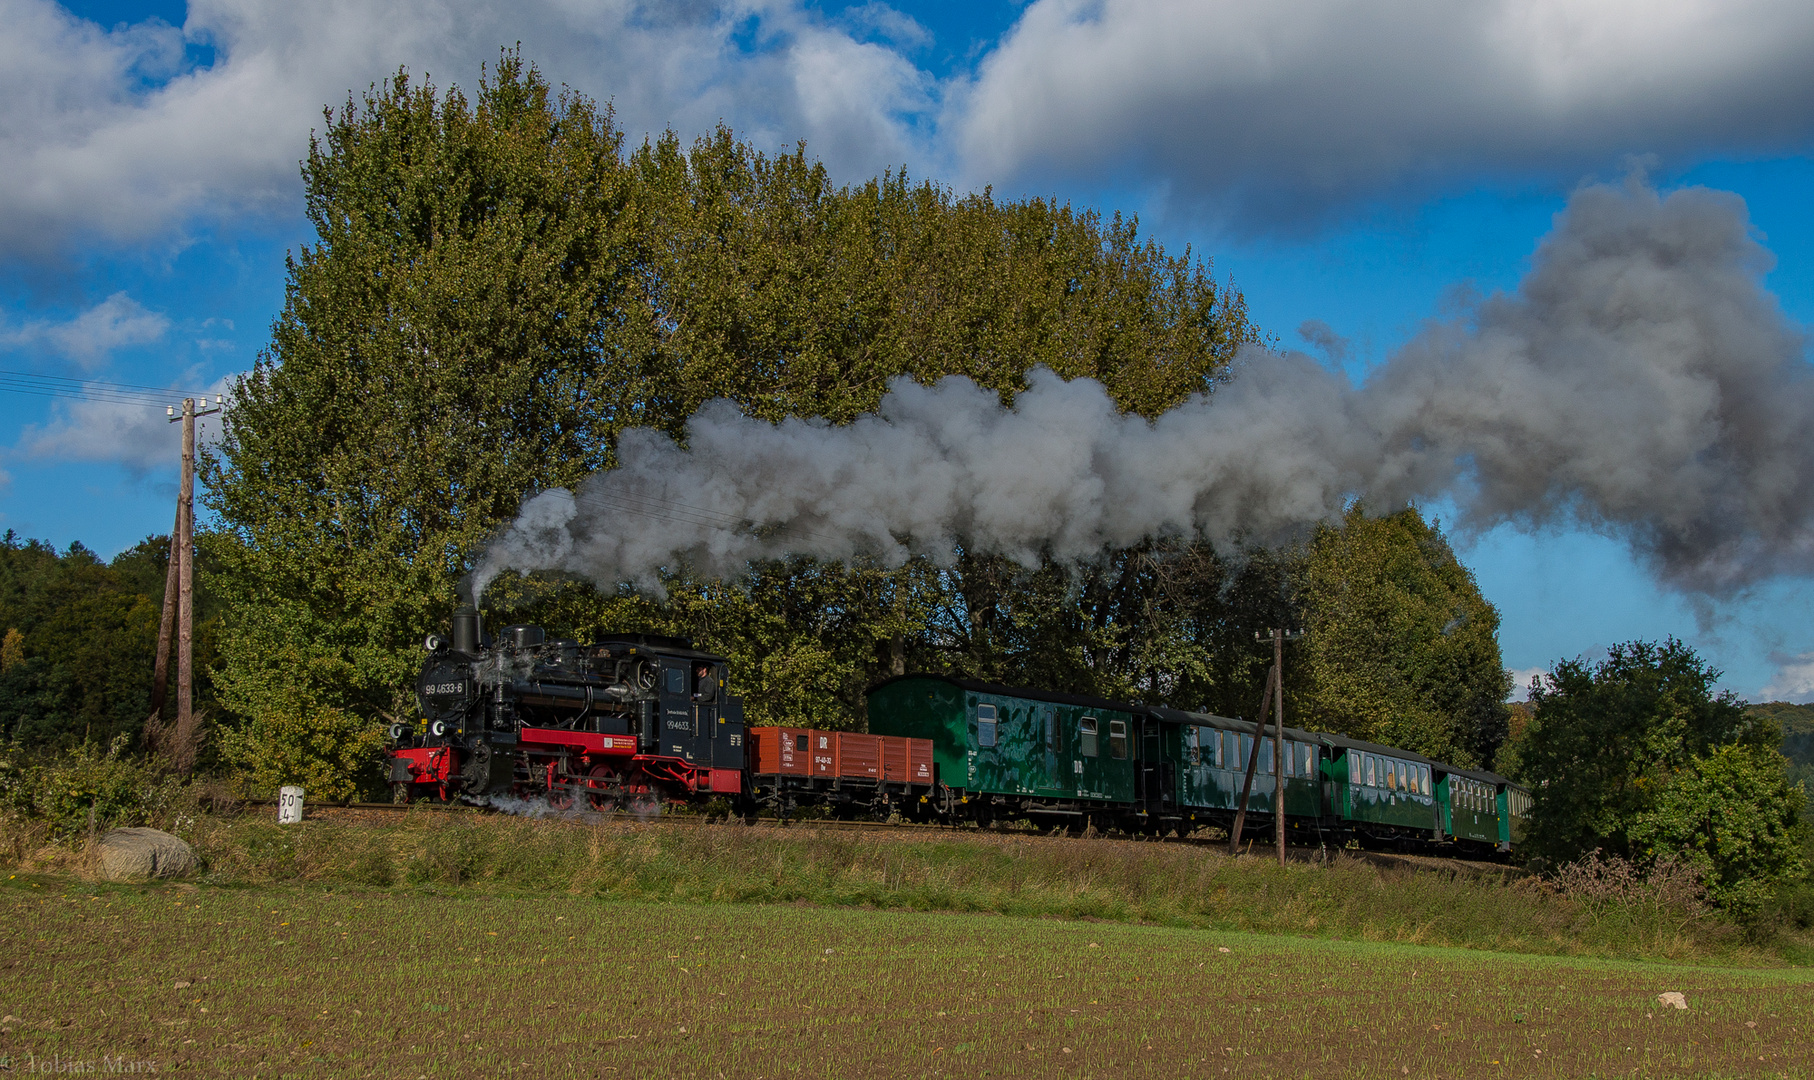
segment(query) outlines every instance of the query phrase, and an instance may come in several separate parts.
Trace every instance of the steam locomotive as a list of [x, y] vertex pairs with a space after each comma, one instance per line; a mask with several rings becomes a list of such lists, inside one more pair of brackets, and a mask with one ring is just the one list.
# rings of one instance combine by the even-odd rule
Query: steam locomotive
[[747, 816], [817, 804], [843, 816], [958, 822], [1026, 821], [1045, 829], [1183, 835], [1204, 827], [1229, 828], [1240, 812], [1260, 836], [1273, 828], [1275, 807], [1283, 804], [1287, 831], [1307, 842], [1399, 846], [1431, 844], [1483, 854], [1509, 852], [1522, 838], [1531, 792], [1497, 774], [1451, 766], [1415, 753], [1320, 731], [1260, 729], [1250, 720], [918, 673], [898, 676], [869, 689], [867, 734], [765, 726], [746, 731], [741, 700], [726, 691], [726, 658], [697, 650], [687, 639], [639, 634], [607, 635], [590, 644], [547, 639], [539, 626], [509, 625], [493, 641], [470, 605], [454, 612], [450, 640], [431, 634], [417, 688], [420, 723], [392, 725], [388, 775], [397, 801], [532, 799], [554, 808], [655, 814], [668, 802], [719, 803], [723, 811]]
[[507, 625], [494, 640], [485, 633], [477, 609], [463, 605], [452, 615], [450, 639], [431, 634], [424, 643], [428, 656], [417, 681], [420, 725], [392, 724], [389, 780], [396, 800], [534, 796], [564, 810], [583, 797], [593, 809], [656, 812], [664, 799], [719, 795], [738, 799], [744, 792], [745, 732], [741, 700], [725, 691], [726, 658], [695, 650], [687, 639], [642, 634], [606, 636], [588, 645], [565, 639], [547, 640], [540, 626]]

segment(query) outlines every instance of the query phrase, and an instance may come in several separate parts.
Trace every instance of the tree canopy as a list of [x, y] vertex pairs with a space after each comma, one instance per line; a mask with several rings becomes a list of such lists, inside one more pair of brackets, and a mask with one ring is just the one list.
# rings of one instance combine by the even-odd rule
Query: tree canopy
[[[137, 741], [149, 712], [151, 681], [167, 567], [168, 537], [150, 537], [106, 563], [78, 542], [61, 552], [40, 541], [21, 539], [9, 530], [0, 540], [0, 738], [28, 748], [61, 749], [87, 741], [106, 747], [121, 735]], [[219, 619], [212, 598], [205, 592], [198, 596], [195, 648], [198, 672], [197, 707], [209, 708], [212, 694], [204, 671], [212, 661]]]
[[[722, 129], [686, 149], [671, 133], [627, 152], [608, 108], [551, 89], [534, 69], [508, 53], [471, 99], [398, 77], [329, 114], [303, 169], [315, 241], [289, 259], [286, 303], [265, 356], [239, 386], [206, 474], [209, 502], [226, 528], [212, 539], [234, 607], [220, 675], [223, 697], [238, 714], [335, 708], [373, 717], [405, 707], [420, 637], [444, 622], [470, 559], [526, 495], [611, 465], [615, 436], [637, 425], [683, 435], [685, 421], [705, 399], [727, 397], [754, 416], [847, 420], [876, 406], [891, 378], [964, 374], [1012, 401], [1033, 365], [1101, 380], [1122, 407], [1150, 416], [1216, 384], [1239, 346], [1257, 339], [1238, 292], [1211, 279], [1206, 264], [1141, 237], [1136, 225], [1036, 199], [1008, 203], [894, 175], [840, 187], [801, 148], [770, 158]], [[709, 582], [678, 606], [706, 642], [731, 651], [758, 716], [850, 669], [838, 653], [886, 648], [948, 598], [949, 583], [921, 568], [890, 576], [852, 568], [791, 565], [758, 570], [749, 594], [810, 615], [785, 627]], [[494, 609], [516, 604], [564, 632], [624, 614], [610, 597], [563, 597], [557, 588], [486, 598]]]
[[1530, 850], [1536, 856], [1563, 863], [1599, 850], [1641, 862], [1666, 851], [1685, 855], [1705, 869], [1715, 896], [1734, 906], [1751, 904], [1778, 881], [1800, 870], [1798, 821], [1803, 793], [1788, 784], [1778, 728], [1729, 692], [1713, 690], [1720, 675], [1679, 640], [1658, 643], [1636, 641], [1615, 645], [1601, 661], [1563, 660], [1532, 691], [1533, 716], [1517, 748], [1518, 778], [1532, 787], [1536, 798], [1530, 821]]
[[1307, 636], [1303, 644], [1297, 723], [1409, 749], [1462, 766], [1489, 767], [1507, 734], [1509, 681], [1497, 641], [1499, 613], [1481, 594], [1471, 572], [1461, 564], [1438, 527], [1413, 508], [1374, 518], [1358, 505], [1350, 509], [1340, 527], [1322, 526], [1309, 544], [1298, 576]]

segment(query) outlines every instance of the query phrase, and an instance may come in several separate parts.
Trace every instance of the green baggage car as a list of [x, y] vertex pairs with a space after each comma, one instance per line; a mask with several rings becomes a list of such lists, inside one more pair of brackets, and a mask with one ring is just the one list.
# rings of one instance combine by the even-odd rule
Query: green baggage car
[[930, 739], [934, 745], [935, 791], [927, 800], [940, 815], [967, 818], [983, 823], [1024, 818], [1043, 827], [1119, 827], [1134, 810], [1141, 707], [1102, 699], [964, 680], [941, 675], [911, 674], [889, 679], [868, 691], [868, 728], [874, 734]]

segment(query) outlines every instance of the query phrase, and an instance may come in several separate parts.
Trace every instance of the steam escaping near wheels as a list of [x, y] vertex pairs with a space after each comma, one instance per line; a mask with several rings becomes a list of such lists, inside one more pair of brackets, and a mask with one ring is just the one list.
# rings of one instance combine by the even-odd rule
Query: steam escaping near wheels
[[653, 430], [628, 431], [619, 442], [619, 467], [532, 497], [484, 553], [472, 577], [475, 597], [503, 571], [569, 571], [610, 589], [625, 582], [659, 595], [664, 567], [735, 580], [751, 562], [793, 554], [898, 564], [916, 552], [945, 562], [959, 546], [1036, 565], [1043, 554], [1075, 562], [1158, 535], [1275, 539], [1338, 515], [1354, 497], [1381, 511], [1413, 500], [1449, 495], [1463, 508], [1463, 528], [1576, 524], [1619, 537], [1669, 586], [1718, 598], [1770, 577], [1814, 572], [1814, 393], [1803, 334], [1761, 284], [1772, 257], [1753, 237], [1742, 199], [1697, 187], [1663, 194], [1639, 179], [1579, 189], [1537, 250], [1531, 271], [1514, 293], [1482, 299], [1465, 316], [1431, 325], [1357, 387], [1302, 354], [1246, 350], [1228, 380], [1151, 421], [1119, 412], [1100, 384], [1036, 369], [1012, 407], [962, 377], [927, 386], [897, 379], [876, 412], [843, 427], [794, 418], [777, 425], [745, 417], [728, 401], [709, 402], [689, 421], [686, 449]]

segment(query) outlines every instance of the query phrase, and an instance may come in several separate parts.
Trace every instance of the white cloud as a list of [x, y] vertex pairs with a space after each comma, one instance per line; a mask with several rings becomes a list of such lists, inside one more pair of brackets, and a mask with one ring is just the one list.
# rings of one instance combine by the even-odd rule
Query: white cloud
[[[85, 235], [120, 244], [169, 235], [197, 218], [297, 212], [298, 166], [323, 109], [399, 68], [471, 89], [481, 65], [514, 42], [554, 80], [613, 103], [631, 140], [672, 126], [687, 137], [723, 121], [766, 150], [805, 140], [838, 176], [852, 180], [904, 164], [963, 185], [1130, 181], [1246, 227], [1306, 220], [1388, 193], [1411, 196], [1493, 175], [1574, 180], [1636, 154], [1801, 152], [1814, 133], [1814, 6], [1803, 0], [1479, 0], [1277, 0], [1037, 0], [977, 67], [943, 84], [910, 59], [929, 44], [925, 26], [877, 1], [828, 17], [804, 0], [532, 0], [506, 6], [473, 0], [191, 1], [183, 28], [152, 22], [106, 30], [47, 0], [0, 0], [0, 242], [0, 258], [54, 254]], [[201, 44], [215, 49], [211, 67], [193, 66], [183, 50]]]
[[[53, 403], [51, 419], [45, 426], [27, 425], [10, 456], [17, 458], [118, 463], [138, 473], [175, 468], [181, 459], [181, 424], [172, 423], [162, 409], [118, 400], [60, 399]], [[198, 446], [219, 437], [219, 415], [200, 418], [197, 423]], [[204, 393], [208, 399], [229, 392], [236, 374], [216, 379]], [[173, 403], [195, 392], [192, 388], [171, 390]]]
[[1776, 674], [1769, 684], [1760, 689], [1759, 696], [1764, 701], [1789, 701], [1799, 703], [1814, 701], [1814, 650], [1790, 657], [1780, 656], [1771, 658], [1778, 664]]
[[117, 292], [68, 321], [30, 320], [13, 329], [0, 329], [0, 347], [14, 350], [49, 349], [91, 371], [102, 365], [113, 351], [127, 346], [147, 344], [160, 340], [170, 328], [171, 321], [162, 314], [148, 310], [123, 292]]
[[1039, 0], [982, 65], [972, 86], [949, 99], [971, 175], [992, 179], [1054, 171], [1090, 178], [1156, 181], [1175, 197], [1248, 224], [1304, 217], [1367, 198], [1493, 174], [1575, 178], [1627, 155], [1806, 148], [1814, 127], [1814, 6], [1803, 0], [1487, 0], [1468, 3], [1428, 0]]
[[1547, 678], [1549, 674], [1548, 668], [1536, 667], [1520, 669], [1511, 669], [1508, 673], [1512, 676], [1513, 684], [1511, 700], [1520, 702], [1529, 700], [1530, 684], [1534, 678]]
[[[295, 212], [299, 209], [298, 165], [323, 109], [406, 65], [414, 76], [472, 89], [482, 63], [495, 62], [500, 47], [517, 43], [552, 79], [613, 103], [631, 139], [672, 126], [684, 136], [706, 132], [722, 118], [765, 149], [781, 149], [804, 137], [833, 169], [862, 174], [924, 158], [912, 124], [932, 109], [931, 84], [908, 61], [884, 46], [857, 40], [791, 0], [635, 4], [624, 0], [532, 0], [508, 6], [458, 0], [429, 4], [392, 0], [332, 0], [304, 5], [262, 0], [192, 0], [181, 31], [155, 23], [105, 30], [46, 0], [0, 0], [0, 92], [9, 106], [0, 116], [0, 256], [42, 255], [64, 249], [73, 236], [127, 243], [165, 234], [195, 216]], [[184, 43], [213, 45], [213, 66], [184, 68]], [[909, 33], [907, 22], [883, 20], [892, 34]]]

